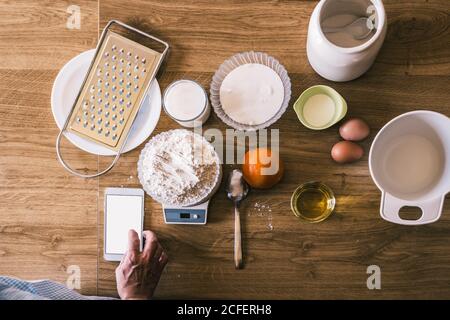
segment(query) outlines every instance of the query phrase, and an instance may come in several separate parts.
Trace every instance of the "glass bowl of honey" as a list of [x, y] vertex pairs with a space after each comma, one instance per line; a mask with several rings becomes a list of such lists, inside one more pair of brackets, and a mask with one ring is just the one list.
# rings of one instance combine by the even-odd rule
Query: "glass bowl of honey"
[[335, 208], [335, 197], [333, 191], [326, 185], [320, 182], [312, 181], [313, 182], [308, 182], [301, 185], [295, 190], [291, 198], [291, 208], [294, 214], [303, 221], [311, 223], [315, 223], [323, 221], [329, 217]]

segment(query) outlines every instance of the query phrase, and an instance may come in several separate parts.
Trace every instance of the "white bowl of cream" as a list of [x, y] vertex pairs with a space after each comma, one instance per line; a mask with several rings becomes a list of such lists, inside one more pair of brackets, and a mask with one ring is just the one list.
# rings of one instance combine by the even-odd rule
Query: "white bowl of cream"
[[291, 95], [291, 82], [286, 70], [276, 59], [262, 52], [245, 52], [234, 55], [220, 66], [213, 77], [210, 88], [210, 98], [214, 111], [223, 122], [232, 127], [239, 130], [256, 130], [268, 127], [277, 121], [287, 109]]

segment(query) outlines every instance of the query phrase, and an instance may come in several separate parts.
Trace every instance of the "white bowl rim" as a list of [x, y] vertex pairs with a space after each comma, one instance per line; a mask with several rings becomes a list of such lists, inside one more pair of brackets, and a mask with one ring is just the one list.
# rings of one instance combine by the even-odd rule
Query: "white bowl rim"
[[450, 120], [447, 116], [441, 113], [435, 111], [427, 110], [413, 110], [415, 111], [410, 111], [399, 115], [395, 117], [386, 123], [379, 131], [375, 137], [371, 145], [368, 158], [369, 167], [369, 171], [373, 181], [378, 188], [382, 193], [386, 192], [385, 188], [381, 186], [381, 184], [378, 180], [373, 170], [373, 149], [376, 144], [385, 130], [390, 127], [395, 123], [407, 117], [415, 115], [425, 114], [436, 116]]
[[[278, 121], [288, 108], [291, 97], [291, 83], [290, 78], [286, 69], [277, 59], [264, 52], [254, 51], [248, 51], [235, 54], [223, 62], [216, 71], [212, 79], [210, 86], [210, 98], [213, 109], [217, 116], [226, 124], [234, 129], [246, 131], [253, 131], [266, 128]], [[255, 125], [249, 125], [240, 123], [230, 118], [223, 109], [220, 102], [220, 87], [223, 81], [229, 72], [240, 66], [249, 63], [257, 63], [269, 67], [277, 73], [283, 83], [284, 91], [284, 99], [277, 113], [272, 118], [261, 124]], [[269, 64], [264, 64], [257, 60], [259, 56], [262, 60], [266, 60]], [[230, 66], [232, 66], [231, 70], [225, 71]], [[248, 62], [244, 59], [251, 60]]]
[[[193, 206], [204, 202], [210, 198], [217, 190], [221, 182], [222, 178], [222, 169], [219, 156], [218, 155], [211, 143], [207, 141], [205, 137], [197, 133], [190, 131], [186, 129], [179, 128], [177, 129], [173, 129], [161, 132], [153, 137], [149, 140], [141, 151], [138, 159], [137, 166], [138, 178], [144, 190], [151, 198], [160, 203], [164, 205], [169, 205], [187, 207]], [[143, 164], [142, 164], [147, 148], [151, 148], [151, 143], [154, 138], [163, 133], [168, 133], [174, 131], [186, 131], [193, 134], [201, 137], [203, 141], [210, 145], [213, 149], [215, 154], [216, 162], [216, 175], [214, 181], [208, 189], [209, 189], [207, 193], [201, 197], [199, 197], [192, 202], [180, 204], [176, 203], [164, 203], [157, 197], [150, 190], [145, 183], [143, 176]]]

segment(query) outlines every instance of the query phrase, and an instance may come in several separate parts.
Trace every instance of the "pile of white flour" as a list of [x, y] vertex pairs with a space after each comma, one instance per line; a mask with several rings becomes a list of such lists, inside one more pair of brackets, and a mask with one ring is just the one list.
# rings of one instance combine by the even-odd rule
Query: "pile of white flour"
[[177, 129], [164, 132], [157, 135], [151, 139], [141, 153], [140, 166], [139, 170], [141, 182], [145, 190], [157, 201], [164, 204], [178, 205], [183, 206], [193, 204], [201, 200], [211, 192], [215, 185], [220, 174], [220, 165], [218, 156], [211, 144], [206, 141], [203, 137], [190, 131], [182, 129]]

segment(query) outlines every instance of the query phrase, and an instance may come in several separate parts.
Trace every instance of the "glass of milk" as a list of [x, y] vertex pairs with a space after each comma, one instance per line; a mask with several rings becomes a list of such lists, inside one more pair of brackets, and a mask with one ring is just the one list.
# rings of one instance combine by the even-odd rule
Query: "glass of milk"
[[205, 123], [210, 114], [210, 107], [207, 94], [203, 87], [195, 81], [191, 80], [183, 79], [171, 83], [164, 92], [163, 101], [163, 107], [168, 116], [170, 117], [182, 126], [191, 128], [199, 126]]

